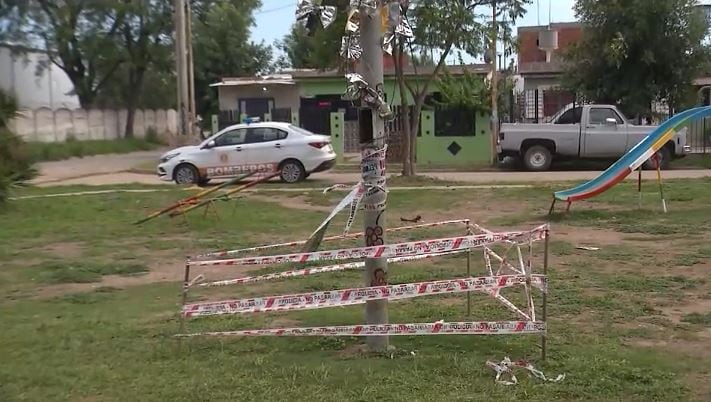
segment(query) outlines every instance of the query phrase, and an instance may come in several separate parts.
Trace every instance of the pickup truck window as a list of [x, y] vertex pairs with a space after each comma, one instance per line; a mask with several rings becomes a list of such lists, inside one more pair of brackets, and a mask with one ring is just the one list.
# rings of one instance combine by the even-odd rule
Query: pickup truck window
[[607, 108], [592, 108], [590, 111], [590, 124], [595, 125], [602, 125], [606, 124], [606, 119], [611, 118], [615, 119], [617, 122], [617, 124], [622, 124], [623, 122], [621, 118], [613, 109]]
[[562, 115], [560, 117], [554, 124], [578, 124], [581, 122], [582, 112], [582, 107], [576, 107], [567, 111]]

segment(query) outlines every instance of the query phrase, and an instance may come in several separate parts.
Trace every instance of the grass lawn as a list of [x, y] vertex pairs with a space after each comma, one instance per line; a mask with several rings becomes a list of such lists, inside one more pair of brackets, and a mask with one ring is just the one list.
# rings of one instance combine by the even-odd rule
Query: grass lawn
[[[549, 316], [549, 359], [540, 362], [537, 336], [408, 336], [391, 338], [395, 351], [385, 355], [364, 355], [359, 349], [362, 338], [195, 338], [178, 342], [180, 289], [185, 255], [211, 250], [306, 238], [343, 193], [290, 193], [262, 192], [217, 205], [218, 216], [197, 211], [186, 220], [163, 218], [135, 227], [133, 221], [186, 195], [179, 189], [149, 193], [121, 193], [12, 201], [0, 214], [0, 314], [3, 324], [0, 333], [0, 400], [15, 401], [180, 401], [213, 400], [266, 401], [300, 400], [417, 401], [454, 400], [611, 400], [640, 401], [709, 400], [711, 396], [711, 278], [707, 275], [711, 267], [711, 180], [682, 180], [665, 182], [670, 212], [664, 215], [653, 185], [646, 185], [642, 210], [638, 209], [635, 183], [623, 183], [597, 199], [574, 204], [570, 213], [552, 216]], [[553, 187], [541, 186], [529, 189], [394, 191], [389, 194], [388, 225], [402, 225], [399, 218], [421, 215], [428, 222], [466, 217], [493, 229], [530, 228], [545, 221]], [[342, 308], [197, 319], [187, 322], [187, 331], [362, 323], [362, 305]], [[354, 271], [191, 292], [191, 300], [238, 298], [360, 286], [361, 273]], [[390, 321], [395, 323], [467, 320], [464, 294], [411, 299], [390, 303]], [[394, 284], [464, 276], [467, 270], [464, 256], [390, 265], [389, 281]], [[512, 388], [496, 384], [484, 361], [526, 358], [549, 376], [567, 373], [561, 383], [544, 383], [517, 372], [520, 384]], [[473, 293], [472, 320], [509, 320], [515, 318], [492, 298]], [[284, 270], [285, 266], [257, 268], [227, 266], [200, 270], [208, 280]], [[461, 228], [438, 228], [389, 236], [389, 242], [461, 234]], [[77, 191], [81, 186], [23, 190], [19, 195]], [[472, 259], [473, 275], [484, 275], [483, 260], [477, 252]], [[329, 233], [339, 233], [346, 217], [338, 217]], [[534, 265], [540, 273], [541, 245], [536, 245]], [[520, 304], [520, 292], [512, 289], [504, 293]], [[582, 245], [600, 247], [598, 251], [579, 250]], [[337, 247], [359, 244], [354, 241], [332, 244]]]
[[147, 139], [137, 138], [124, 138], [112, 140], [84, 140], [86, 141], [73, 140], [62, 142], [53, 142], [49, 143], [39, 142], [31, 142], [27, 143], [27, 151], [31, 158], [36, 162], [64, 160], [74, 157], [82, 157], [86, 156], [121, 153], [127, 153], [139, 151], [155, 150], [163, 145], [155, 138], [152, 137]]

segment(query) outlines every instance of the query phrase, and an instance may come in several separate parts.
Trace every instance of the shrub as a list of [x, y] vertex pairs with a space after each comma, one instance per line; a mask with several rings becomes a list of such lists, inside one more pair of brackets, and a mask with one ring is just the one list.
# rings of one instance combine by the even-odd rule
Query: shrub
[[18, 106], [15, 100], [12, 96], [0, 91], [0, 204], [4, 203], [7, 199], [9, 191], [14, 187], [22, 184], [36, 176], [36, 171], [32, 165], [31, 159], [27, 151], [24, 141], [18, 136], [12, 133], [9, 129], [9, 121], [17, 115]]
[[154, 127], [149, 127], [146, 132], [145, 136], [145, 140], [149, 143], [154, 144], [162, 144], [162, 142], [157, 132]]

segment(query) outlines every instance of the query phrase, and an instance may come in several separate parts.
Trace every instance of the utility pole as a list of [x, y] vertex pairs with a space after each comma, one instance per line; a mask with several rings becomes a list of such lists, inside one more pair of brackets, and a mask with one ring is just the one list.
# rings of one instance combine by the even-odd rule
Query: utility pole
[[[377, 112], [366, 104], [362, 104], [359, 110], [359, 129], [362, 158], [362, 178], [367, 191], [363, 201], [364, 209], [364, 233], [366, 246], [377, 246], [385, 243], [385, 214], [387, 195], [385, 187], [385, 141], [384, 122]], [[362, 56], [359, 66], [359, 72], [368, 84], [382, 94], [383, 86], [383, 57], [381, 45], [382, 32], [380, 16], [369, 16], [365, 8], [361, 7], [360, 14], [360, 29]], [[378, 286], [387, 284], [387, 260], [383, 258], [365, 259], [364, 282], [365, 286]], [[365, 303], [365, 324], [388, 324], [388, 300], [372, 300]], [[366, 341], [370, 351], [386, 351], [389, 346], [389, 336], [369, 336]]]
[[196, 118], [197, 114], [195, 101], [194, 70], [193, 56], [192, 39], [192, 15], [189, 0], [186, 0], [186, 9], [185, 13], [186, 17], [186, 45], [188, 77], [189, 114], [188, 117], [190, 125], [189, 135], [196, 135], [198, 128]]
[[192, 86], [192, 81], [191, 77], [192, 73], [191, 46], [191, 37], [187, 35], [189, 31], [188, 24], [190, 23], [187, 19], [187, 5], [186, 0], [174, 0], [174, 12], [176, 68], [177, 84], [177, 104], [179, 119], [179, 134], [184, 135], [188, 135], [192, 134], [194, 117], [194, 97], [190, 89]]
[[491, 46], [491, 63], [492, 67], [491, 76], [491, 101], [492, 105], [491, 114], [491, 139], [490, 143], [491, 147], [491, 153], [490, 162], [493, 166], [496, 162], [497, 156], [497, 140], [499, 133], [498, 100], [498, 77], [497, 54], [497, 38], [498, 34], [497, 13], [497, 0], [492, 0], [492, 23]]

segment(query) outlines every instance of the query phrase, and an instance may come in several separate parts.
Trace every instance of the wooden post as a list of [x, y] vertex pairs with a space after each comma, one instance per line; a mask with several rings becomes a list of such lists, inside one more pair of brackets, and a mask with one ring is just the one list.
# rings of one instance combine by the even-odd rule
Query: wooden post
[[184, 278], [182, 291], [181, 304], [180, 330], [180, 334], [184, 333], [185, 323], [185, 318], [182, 312], [183, 308], [185, 305], [187, 300], [188, 288], [190, 277], [190, 264], [189, 266], [190, 259], [187, 257], [186, 261], [184, 273]]
[[[546, 325], [546, 332], [547, 330], [547, 296], [549, 289], [548, 284], [548, 280], [547, 276], [549, 261], [549, 245], [550, 229], [546, 229], [545, 233], [544, 246], [544, 251], [543, 274], [546, 278], [546, 291], [542, 295], [542, 320]], [[547, 338], [546, 333], [543, 333], [541, 337], [541, 357], [544, 362], [546, 360], [547, 346]]]
[[[471, 278], [471, 264], [472, 252], [470, 247], [467, 252], [467, 278]], [[471, 292], [467, 292], [467, 317], [471, 317]], [[472, 236], [472, 231], [471, 226], [469, 220], [466, 223], [466, 233], [468, 236]]]

